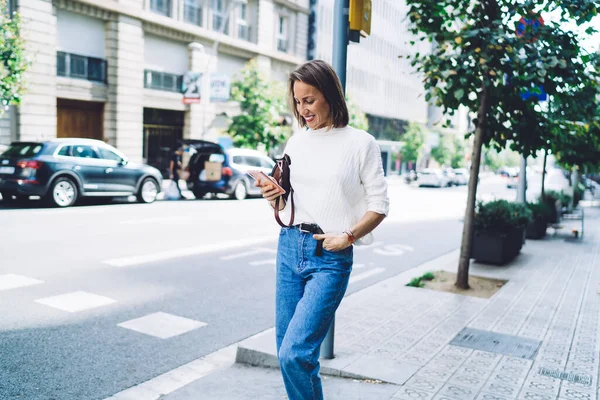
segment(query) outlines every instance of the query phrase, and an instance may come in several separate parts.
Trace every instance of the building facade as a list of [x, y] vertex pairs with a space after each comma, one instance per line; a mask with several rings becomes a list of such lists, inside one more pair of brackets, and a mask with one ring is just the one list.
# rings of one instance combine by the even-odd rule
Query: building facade
[[[181, 139], [215, 139], [220, 129], [226, 127], [226, 118], [236, 112], [236, 103], [228, 100], [219, 88], [227, 85], [235, 74], [252, 58], [274, 79], [285, 80], [288, 72], [306, 60], [308, 28], [308, 0], [18, 0], [16, 7], [21, 12], [27, 57], [33, 62], [25, 77], [27, 89], [21, 106], [10, 110], [0, 121], [0, 144], [18, 140], [41, 140], [59, 137], [85, 137], [103, 140], [117, 147], [132, 159], [156, 165], [161, 164], [171, 148]], [[199, 103], [185, 104], [181, 86], [186, 76], [198, 76]]]

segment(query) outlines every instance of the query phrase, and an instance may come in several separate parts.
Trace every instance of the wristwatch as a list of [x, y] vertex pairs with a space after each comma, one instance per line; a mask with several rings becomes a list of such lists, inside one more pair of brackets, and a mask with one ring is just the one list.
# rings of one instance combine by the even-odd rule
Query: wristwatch
[[342, 233], [346, 234], [348, 237], [348, 241], [352, 244], [354, 244], [355, 243], [357, 239], [356, 238], [351, 230], [347, 230]]

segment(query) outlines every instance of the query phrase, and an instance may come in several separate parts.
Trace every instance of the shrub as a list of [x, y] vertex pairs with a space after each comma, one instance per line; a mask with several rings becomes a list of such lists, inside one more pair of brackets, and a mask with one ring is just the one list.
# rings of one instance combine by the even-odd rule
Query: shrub
[[474, 225], [475, 231], [484, 231], [498, 233], [507, 233], [515, 229], [520, 229], [525, 227], [532, 219], [532, 213], [525, 204], [505, 201], [507, 200], [496, 200], [485, 203], [481, 202], [477, 203]]
[[553, 213], [553, 209], [548, 203], [541, 200], [535, 203], [528, 203], [527, 206], [531, 212], [533, 221], [541, 221], [548, 222], [551, 220]]

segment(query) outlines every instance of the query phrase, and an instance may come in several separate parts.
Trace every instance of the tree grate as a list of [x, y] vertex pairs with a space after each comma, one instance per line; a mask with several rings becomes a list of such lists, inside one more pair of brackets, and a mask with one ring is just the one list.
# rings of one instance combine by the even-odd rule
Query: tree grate
[[570, 372], [566, 372], [556, 369], [552, 369], [544, 367], [539, 367], [539, 374], [545, 376], [567, 381], [571, 383], [582, 384], [588, 386], [592, 386], [592, 376], [585, 374]]
[[495, 353], [509, 356], [532, 360], [535, 358], [542, 341], [522, 337], [498, 333], [496, 332], [479, 330], [470, 328], [465, 328], [449, 343], [452, 345]]

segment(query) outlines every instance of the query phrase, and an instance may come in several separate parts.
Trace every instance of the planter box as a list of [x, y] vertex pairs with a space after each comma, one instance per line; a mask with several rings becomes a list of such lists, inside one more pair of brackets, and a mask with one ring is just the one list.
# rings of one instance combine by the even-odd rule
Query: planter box
[[503, 265], [514, 259], [519, 253], [523, 245], [524, 229], [516, 229], [508, 233], [475, 232], [473, 240], [472, 253], [472, 258], [479, 262], [488, 264]]
[[534, 221], [527, 226], [526, 231], [526, 238], [531, 239], [543, 239], [546, 235], [547, 225], [546, 221], [538, 220], [539, 221]]

